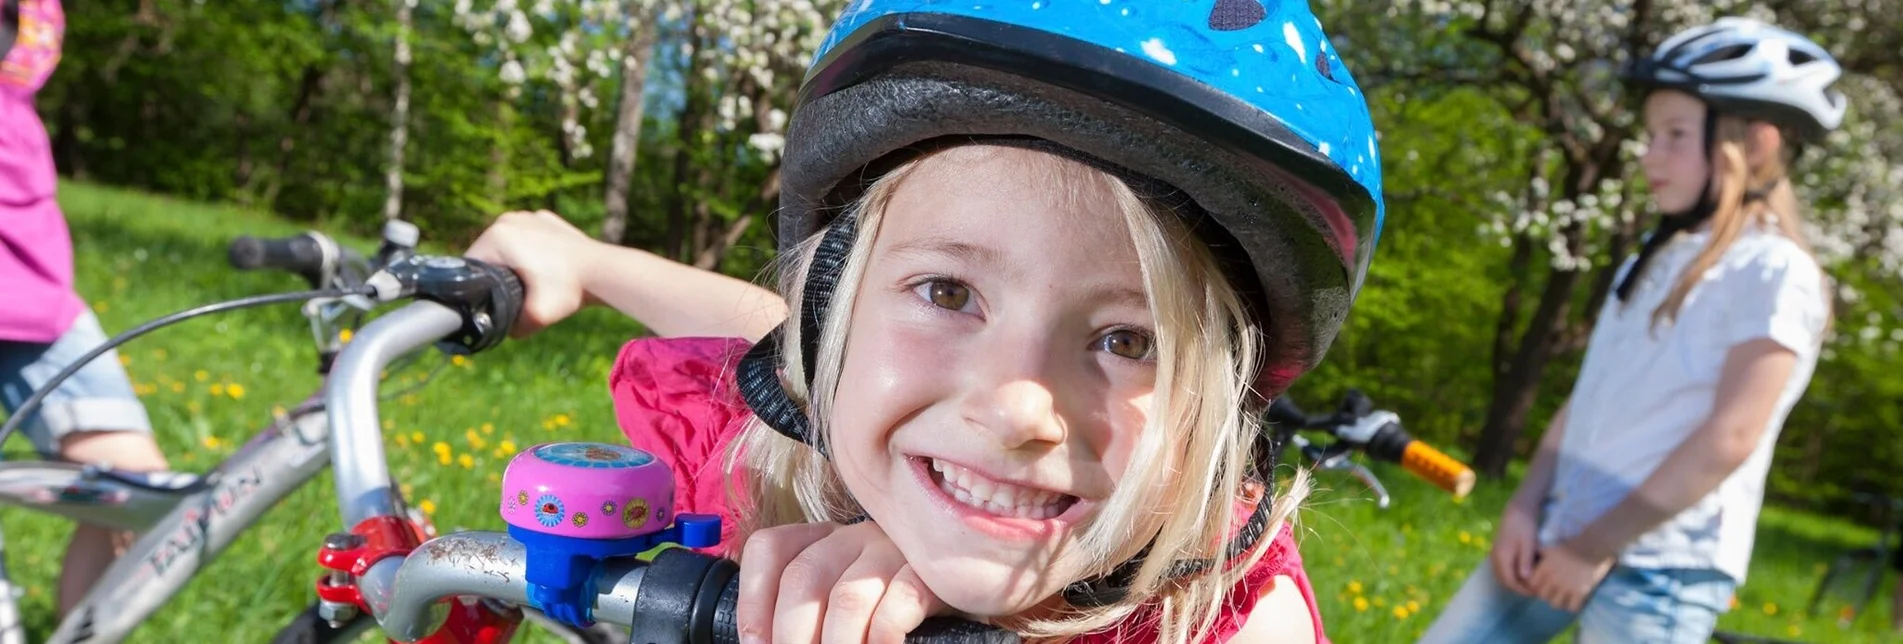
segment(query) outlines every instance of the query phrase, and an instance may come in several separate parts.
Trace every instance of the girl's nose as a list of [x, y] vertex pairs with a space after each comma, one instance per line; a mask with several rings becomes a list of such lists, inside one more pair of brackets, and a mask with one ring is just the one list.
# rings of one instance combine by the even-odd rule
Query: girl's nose
[[1015, 380], [1000, 383], [968, 398], [966, 413], [967, 419], [984, 428], [1006, 449], [1017, 449], [1038, 443], [1061, 444], [1065, 438], [1065, 425], [1056, 412], [1054, 396], [1050, 388], [1040, 383], [1028, 380]]

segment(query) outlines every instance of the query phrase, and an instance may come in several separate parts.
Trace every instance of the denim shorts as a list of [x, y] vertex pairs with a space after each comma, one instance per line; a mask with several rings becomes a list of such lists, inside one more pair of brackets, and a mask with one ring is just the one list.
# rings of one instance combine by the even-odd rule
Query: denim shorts
[[[151, 422], [115, 352], [109, 350], [81, 368], [46, 397], [37, 413], [20, 428], [44, 458], [57, 458], [62, 437], [75, 432], [106, 431], [151, 432]], [[0, 404], [10, 415], [40, 388], [79, 358], [108, 340], [95, 314], [85, 310], [53, 344], [0, 341]]]
[[1560, 610], [1539, 599], [1515, 593], [1498, 583], [1490, 564], [1483, 562], [1472, 574], [1421, 639], [1422, 643], [1536, 643], [1549, 641], [1577, 622], [1579, 627], [1577, 641], [1584, 644], [1643, 642], [1650, 644], [1702, 644], [1710, 640], [1719, 616], [1728, 609], [1737, 584], [1731, 577], [1714, 569], [1644, 569], [1615, 565], [1577, 614]]

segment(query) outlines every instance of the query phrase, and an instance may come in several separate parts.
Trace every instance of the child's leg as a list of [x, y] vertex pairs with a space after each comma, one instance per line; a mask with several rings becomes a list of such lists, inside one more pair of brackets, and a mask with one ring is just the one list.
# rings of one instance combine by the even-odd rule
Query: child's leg
[[1422, 643], [1449, 643], [1496, 642], [1513, 644], [1548, 642], [1574, 622], [1574, 615], [1553, 607], [1538, 599], [1513, 592], [1499, 583], [1489, 562], [1483, 561], [1470, 576], [1421, 639]]
[[[152, 437], [147, 412], [136, 396], [116, 352], [107, 352], [84, 366], [46, 398], [37, 414], [22, 429], [44, 455], [81, 463], [105, 463], [117, 469], [132, 471], [163, 471], [168, 464]], [[95, 316], [88, 312], [82, 314], [65, 334], [52, 345], [0, 342], [0, 399], [8, 410], [16, 409], [30, 395], [81, 356], [107, 340]], [[81, 525], [76, 528], [64, 558], [58, 596], [60, 614], [64, 615], [86, 592], [130, 541], [131, 534], [117, 534], [101, 526]]]
[[1737, 584], [1728, 575], [1713, 569], [1641, 569], [1615, 565], [1588, 602], [1580, 618], [1579, 643], [1584, 644], [1643, 642], [1665, 644], [1701, 644], [1710, 641], [1719, 615], [1727, 610]]

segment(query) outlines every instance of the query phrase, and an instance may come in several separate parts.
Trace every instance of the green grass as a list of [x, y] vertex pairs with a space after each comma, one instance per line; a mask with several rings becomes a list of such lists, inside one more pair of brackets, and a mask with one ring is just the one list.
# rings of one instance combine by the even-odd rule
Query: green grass
[[[605, 377], [615, 350], [641, 328], [609, 311], [589, 311], [525, 343], [513, 343], [436, 373], [427, 387], [385, 403], [386, 435], [393, 472], [413, 502], [430, 510], [440, 528], [499, 529], [494, 487], [510, 448], [552, 439], [621, 441], [605, 391]], [[1378, 511], [1351, 478], [1326, 473], [1302, 518], [1302, 549], [1329, 633], [1338, 642], [1398, 642], [1414, 640], [1486, 552], [1494, 522], [1509, 490], [1483, 483], [1472, 498], [1458, 502], [1390, 467], [1376, 469], [1393, 492], [1393, 507]], [[275, 408], [302, 399], [319, 385], [307, 326], [291, 305], [238, 312], [184, 323], [134, 342], [120, 352], [154, 419], [160, 442], [177, 469], [203, 471], [248, 439]], [[79, 287], [110, 331], [120, 331], [157, 316], [207, 302], [302, 287], [297, 279], [280, 274], [233, 272], [225, 263], [225, 244], [238, 234], [283, 235], [299, 228], [266, 215], [69, 182], [61, 192], [77, 244]], [[262, 642], [312, 599], [313, 549], [339, 522], [327, 474], [290, 496], [133, 636], [133, 642]], [[1873, 541], [1875, 533], [1843, 521], [1769, 507], [1761, 523], [1751, 580], [1721, 623], [1723, 629], [1806, 641], [1885, 642], [1886, 607], [1867, 615], [1852, 632], [1798, 613], [1821, 567], [1835, 552]], [[11, 571], [29, 589], [23, 599], [35, 641], [51, 632], [54, 579], [70, 525], [45, 517], [10, 509], [0, 514]], [[423, 367], [392, 376], [399, 386], [424, 374]], [[350, 239], [360, 250], [374, 247], [370, 240]], [[1877, 605], [1887, 606], [1888, 578]]]

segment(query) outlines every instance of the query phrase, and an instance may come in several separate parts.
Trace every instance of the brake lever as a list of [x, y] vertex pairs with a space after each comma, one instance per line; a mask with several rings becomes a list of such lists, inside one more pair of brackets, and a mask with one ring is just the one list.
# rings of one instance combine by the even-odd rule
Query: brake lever
[[1346, 469], [1354, 476], [1369, 486], [1376, 495], [1377, 507], [1384, 510], [1390, 506], [1390, 496], [1381, 482], [1372, 472], [1362, 464], [1348, 461], [1349, 465]]

